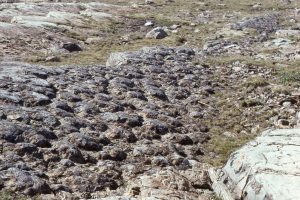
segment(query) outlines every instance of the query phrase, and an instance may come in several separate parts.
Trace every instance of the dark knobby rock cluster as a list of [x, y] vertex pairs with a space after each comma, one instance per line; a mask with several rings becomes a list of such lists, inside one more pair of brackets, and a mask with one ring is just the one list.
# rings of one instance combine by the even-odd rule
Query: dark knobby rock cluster
[[256, 29], [259, 32], [263, 32], [270, 33], [275, 31], [279, 29], [279, 15], [277, 14], [265, 14], [267, 15], [253, 17], [251, 18], [247, 18], [243, 20], [232, 25], [232, 29], [238, 30], [242, 30], [248, 28]]
[[[148, 178], [152, 180], [151, 174], [164, 172], [168, 173], [184, 173], [194, 177], [193, 172], [197, 172], [197, 180], [183, 178], [178, 182], [176, 187], [180, 187], [181, 181], [186, 185], [178, 191], [196, 194], [203, 188], [207, 188], [205, 175], [199, 178], [201, 171], [200, 161], [205, 152], [202, 145], [210, 138], [207, 134], [208, 128], [197, 120], [209, 114], [212, 108], [198, 103], [202, 99], [208, 97], [213, 91], [199, 87], [209, 84], [206, 75], [212, 73], [209, 68], [192, 64], [192, 59], [196, 53], [191, 49], [185, 48], [159, 48], [145, 48], [137, 52], [121, 53], [117, 56], [112, 55], [108, 62], [107, 66], [86, 66], [82, 67], [68, 66], [63, 68], [19, 67], [18, 64], [7, 66], [13, 73], [4, 74], [0, 80], [0, 114], [1, 160], [0, 165], [1, 187], [28, 195], [42, 195], [46, 198], [62, 192], [76, 197], [87, 198], [94, 196], [101, 197], [103, 191], [111, 190], [116, 195], [124, 195], [127, 189], [137, 195], [144, 190], [138, 187], [128, 188], [126, 184], [138, 177], [140, 173], [149, 171]], [[127, 61], [120, 64], [119, 58]], [[104, 196], [111, 194], [107, 191]]]

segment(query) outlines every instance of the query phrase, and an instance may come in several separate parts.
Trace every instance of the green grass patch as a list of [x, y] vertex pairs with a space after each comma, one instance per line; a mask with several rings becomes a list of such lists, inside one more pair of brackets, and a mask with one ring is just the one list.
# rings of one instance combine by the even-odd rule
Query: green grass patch
[[281, 83], [285, 84], [294, 83], [300, 83], [300, 71], [296, 71], [292, 72], [283, 72], [279, 74]]
[[214, 166], [220, 166], [224, 164], [227, 161], [230, 154], [239, 148], [246, 143], [253, 139], [254, 136], [243, 135], [243, 136], [236, 138], [229, 138], [225, 137], [222, 135], [216, 135], [210, 140], [209, 150], [213, 152], [217, 155], [218, 155], [216, 158], [207, 160], [208, 163]]
[[280, 83], [285, 85], [292, 84], [292, 85], [296, 84], [300, 84], [300, 61], [298, 60], [296, 60], [296, 61], [288, 63], [288, 65], [284, 65], [280, 67], [278, 67], [278, 71], [277, 76]]
[[245, 82], [243, 85], [245, 87], [254, 87], [252, 88], [264, 87], [270, 84], [268, 83], [267, 79], [264, 78], [259, 76], [254, 76], [256, 77], [249, 77]]
[[3, 200], [25, 200], [29, 199], [24, 196], [19, 194], [14, 193], [13, 191], [5, 190], [1, 190], [0, 193], [0, 199]]

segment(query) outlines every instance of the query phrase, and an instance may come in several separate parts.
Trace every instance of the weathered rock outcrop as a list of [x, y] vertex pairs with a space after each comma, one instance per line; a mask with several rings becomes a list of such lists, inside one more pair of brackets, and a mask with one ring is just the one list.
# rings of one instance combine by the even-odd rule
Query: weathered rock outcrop
[[232, 154], [224, 168], [216, 170], [210, 170], [210, 175], [213, 182], [213, 187], [216, 193], [224, 199], [266, 200], [291, 200], [300, 199], [300, 193], [298, 192], [300, 185], [300, 145], [300, 129], [283, 129], [279, 130], [270, 130], [266, 131], [259, 137], [253, 141], [250, 142], [240, 149]]
[[[62, 48], [61, 44], [67, 42], [84, 44], [81, 40], [86, 37], [90, 37], [96, 34], [105, 34], [98, 29], [105, 23], [109, 23], [113, 20], [119, 21], [117, 19], [120, 13], [130, 10], [129, 6], [121, 6], [96, 2], [86, 2], [82, 3], [78, 2], [72, 3], [64, 1], [62, 2], [38, 2], [29, 0], [25, 2], [0, 3], [0, 49], [1, 47], [0, 55], [11, 55], [18, 56], [30, 53], [38, 53], [41, 55], [68, 53], [69, 50], [65, 51], [65, 48]], [[78, 36], [77, 38], [73, 36]]]
[[[0, 63], [0, 139], [1, 143], [0, 168], [0, 177], [3, 188], [28, 195], [42, 195], [43, 199], [50, 198], [59, 198], [60, 194], [83, 198], [100, 198], [116, 196], [147, 198], [173, 196], [178, 199], [184, 194], [189, 200], [201, 195], [203, 189], [207, 189], [207, 178], [204, 165], [200, 161], [204, 154], [203, 143], [209, 140], [206, 124], [202, 124], [189, 113], [197, 110], [205, 116], [211, 108], [194, 104], [203, 97], [198, 87], [191, 84], [203, 85], [209, 70], [192, 64], [192, 59], [195, 53], [191, 48], [173, 48], [157, 47], [155, 48], [145, 48], [140, 51], [124, 53], [121, 57], [112, 55], [107, 66], [86, 66], [82, 67], [68, 66], [61, 68], [38, 67], [11, 62]], [[128, 63], [120, 62], [124, 58]], [[174, 176], [176, 181], [172, 182]]]
[[[34, 198], [49, 199], [191, 199], [214, 199], [206, 171], [209, 166], [224, 163], [232, 149], [255, 137], [260, 131], [272, 128], [293, 128], [300, 119], [295, 117], [300, 105], [299, 78], [298, 68], [300, 56], [299, 30], [300, 12], [292, 7], [296, 1], [284, 0], [265, 1], [253, 4], [230, 0], [217, 3], [211, 0], [169, 1], [147, 1], [107, 0], [102, 2], [59, 0], [44, 2], [37, 0], [0, 0], [0, 200], [3, 191]], [[275, 176], [274, 162], [280, 167], [273, 155], [266, 154], [271, 163], [256, 164], [261, 158], [259, 153], [274, 145], [257, 142], [258, 151], [247, 145], [248, 151], [235, 154], [223, 171], [232, 179], [230, 189], [235, 190], [236, 198], [257, 198], [268, 195], [268, 188], [260, 178], [263, 170], [267, 182], [270, 168]], [[237, 179], [247, 177], [262, 185], [260, 190], [254, 194], [252, 184], [241, 189]], [[246, 171], [252, 166], [259, 166], [251, 177], [235, 169], [241, 160], [241, 169]], [[45, 64], [61, 65], [48, 67], [22, 63], [17, 61]], [[144, 46], [160, 45], [171, 46], [186, 45], [174, 48], [163, 47], [145, 48]], [[243, 155], [254, 158], [248, 161]], [[276, 138], [268, 135], [260, 138]], [[228, 190], [228, 197], [233, 195]]]

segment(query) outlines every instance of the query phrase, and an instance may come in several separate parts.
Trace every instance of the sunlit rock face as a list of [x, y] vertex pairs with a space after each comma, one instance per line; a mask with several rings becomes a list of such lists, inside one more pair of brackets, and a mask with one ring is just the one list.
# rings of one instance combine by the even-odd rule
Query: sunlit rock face
[[300, 199], [299, 193], [294, 192], [300, 185], [299, 172], [300, 174], [299, 165], [300, 159], [299, 155], [300, 129], [281, 129], [266, 131], [260, 136], [247, 144], [231, 155], [227, 163], [221, 170], [211, 171], [211, 177], [217, 176], [213, 185], [217, 193], [225, 199], [229, 193], [232, 199], [262, 200], [265, 199]]

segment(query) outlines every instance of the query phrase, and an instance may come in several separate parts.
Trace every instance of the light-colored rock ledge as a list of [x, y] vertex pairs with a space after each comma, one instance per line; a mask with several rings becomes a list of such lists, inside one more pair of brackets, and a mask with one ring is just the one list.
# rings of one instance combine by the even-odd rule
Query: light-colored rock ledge
[[300, 187], [300, 129], [282, 129], [278, 130], [270, 130], [263, 132], [261, 136], [250, 142], [236, 152], [232, 153], [226, 165], [221, 169], [211, 169], [209, 172], [213, 184], [212, 185], [216, 193], [223, 199], [229, 200], [232, 199], [257, 200], [291, 200], [300, 199], [300, 193], [298, 192]]

